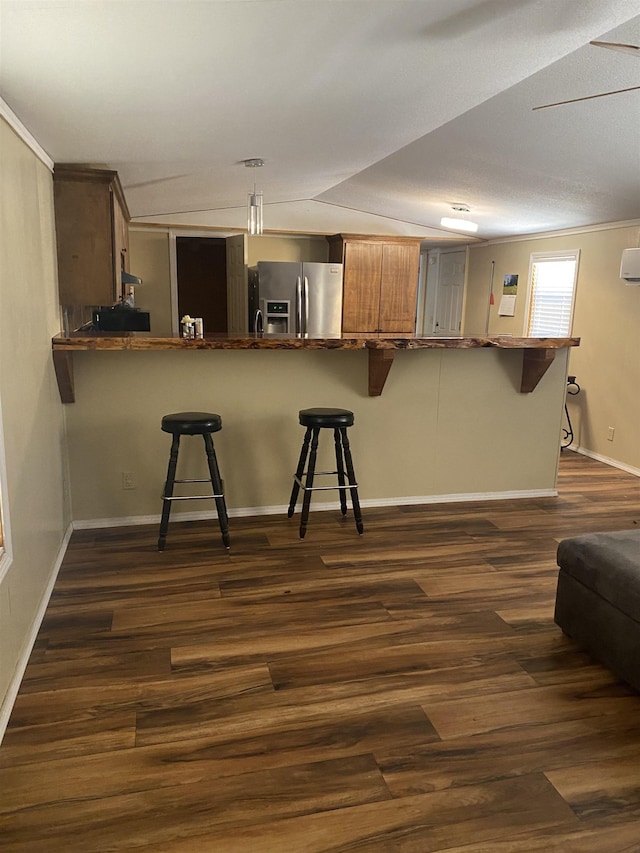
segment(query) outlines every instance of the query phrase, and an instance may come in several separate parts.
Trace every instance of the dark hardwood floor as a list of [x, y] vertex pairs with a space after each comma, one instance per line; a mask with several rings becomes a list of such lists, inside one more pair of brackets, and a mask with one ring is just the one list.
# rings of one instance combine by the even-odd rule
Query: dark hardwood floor
[[553, 623], [557, 541], [585, 532], [631, 528], [640, 523], [640, 479], [567, 451], [561, 460], [560, 497], [365, 510], [365, 535], [359, 538], [352, 520], [332, 511], [312, 513], [306, 540], [297, 539], [298, 516], [231, 519], [232, 550], [224, 552], [215, 523], [172, 524], [165, 553], [156, 552], [156, 526], [74, 533], [28, 666], [0, 752], [0, 850], [93, 853], [99, 851], [148, 851], [154, 853], [437, 853], [549, 853], [627, 853], [640, 851], [640, 697], [577, 648]]

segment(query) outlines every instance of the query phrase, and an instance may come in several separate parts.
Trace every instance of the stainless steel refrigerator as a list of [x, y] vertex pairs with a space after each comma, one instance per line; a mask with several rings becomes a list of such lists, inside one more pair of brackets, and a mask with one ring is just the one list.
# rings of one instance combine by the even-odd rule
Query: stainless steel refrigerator
[[260, 261], [257, 265], [257, 299], [251, 300], [255, 308], [250, 331], [262, 331], [266, 334], [282, 334], [319, 338], [340, 337], [342, 328], [342, 265], [333, 263], [309, 263]]

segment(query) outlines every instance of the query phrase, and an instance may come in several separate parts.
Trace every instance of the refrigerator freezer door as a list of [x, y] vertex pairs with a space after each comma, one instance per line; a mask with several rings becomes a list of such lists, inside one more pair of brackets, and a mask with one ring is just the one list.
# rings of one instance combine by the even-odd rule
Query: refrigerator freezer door
[[289, 325], [288, 334], [300, 334], [300, 329], [293, 327], [294, 319], [298, 313], [296, 309], [297, 303], [297, 282], [301, 275], [301, 264], [296, 262], [283, 262], [259, 261], [257, 265], [258, 269], [260, 303], [264, 304], [265, 300], [287, 300], [290, 304]]
[[342, 279], [343, 269], [341, 264], [325, 263], [304, 263], [302, 273], [306, 294], [304, 315], [307, 319], [304, 333], [306, 337], [316, 337], [321, 338], [340, 337], [342, 329]]

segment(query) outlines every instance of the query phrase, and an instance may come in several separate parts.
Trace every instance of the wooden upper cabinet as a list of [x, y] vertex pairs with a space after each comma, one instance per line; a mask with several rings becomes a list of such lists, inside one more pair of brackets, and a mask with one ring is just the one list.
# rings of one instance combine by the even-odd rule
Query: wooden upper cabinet
[[122, 285], [121, 280], [121, 271], [130, 271], [129, 256], [129, 215], [124, 198], [121, 194], [122, 190], [116, 191], [115, 187], [112, 187], [111, 200], [113, 215], [113, 243], [114, 273], [115, 277], [114, 282], [117, 293], [119, 299]]
[[397, 332], [414, 335], [416, 320], [417, 296], [420, 244], [419, 240], [415, 245], [398, 244], [383, 244], [383, 251], [380, 300], [380, 332], [386, 333]]
[[399, 335], [413, 335], [415, 330], [420, 243], [420, 238], [363, 236], [359, 235], [335, 235], [328, 238], [330, 246], [329, 261], [343, 263], [343, 334], [356, 333]]
[[129, 214], [117, 172], [63, 164], [54, 167], [54, 195], [58, 268], [59, 296], [61, 305], [110, 305], [118, 301], [122, 294], [121, 271], [129, 269], [128, 256], [129, 252], [128, 233]]
[[380, 301], [380, 283], [382, 271], [382, 245], [355, 242], [346, 244], [344, 253], [343, 290], [343, 332], [366, 332], [375, 333], [378, 329]]

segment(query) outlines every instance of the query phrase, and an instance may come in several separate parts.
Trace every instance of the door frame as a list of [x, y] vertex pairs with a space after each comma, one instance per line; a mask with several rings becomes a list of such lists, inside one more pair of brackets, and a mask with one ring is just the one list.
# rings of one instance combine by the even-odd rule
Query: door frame
[[211, 237], [225, 239], [231, 236], [236, 236], [240, 231], [212, 231], [181, 229], [173, 227], [168, 229], [169, 245], [170, 302], [172, 336], [180, 337], [180, 319], [178, 315], [178, 293], [177, 270], [177, 238], [182, 237], [207, 239]]
[[[435, 325], [437, 316], [438, 298], [440, 283], [441, 259], [443, 255], [462, 252], [465, 254], [465, 269], [462, 286], [463, 290], [460, 306], [460, 330], [461, 332], [466, 299], [468, 271], [469, 267], [469, 245], [464, 245], [455, 247], [437, 247], [421, 254], [421, 271], [420, 280], [424, 293], [420, 298], [422, 303], [421, 322], [421, 335], [429, 337], [434, 337], [438, 336]], [[428, 318], [431, 313], [431, 321], [429, 324]], [[435, 267], [432, 274], [430, 271], [432, 267]]]

